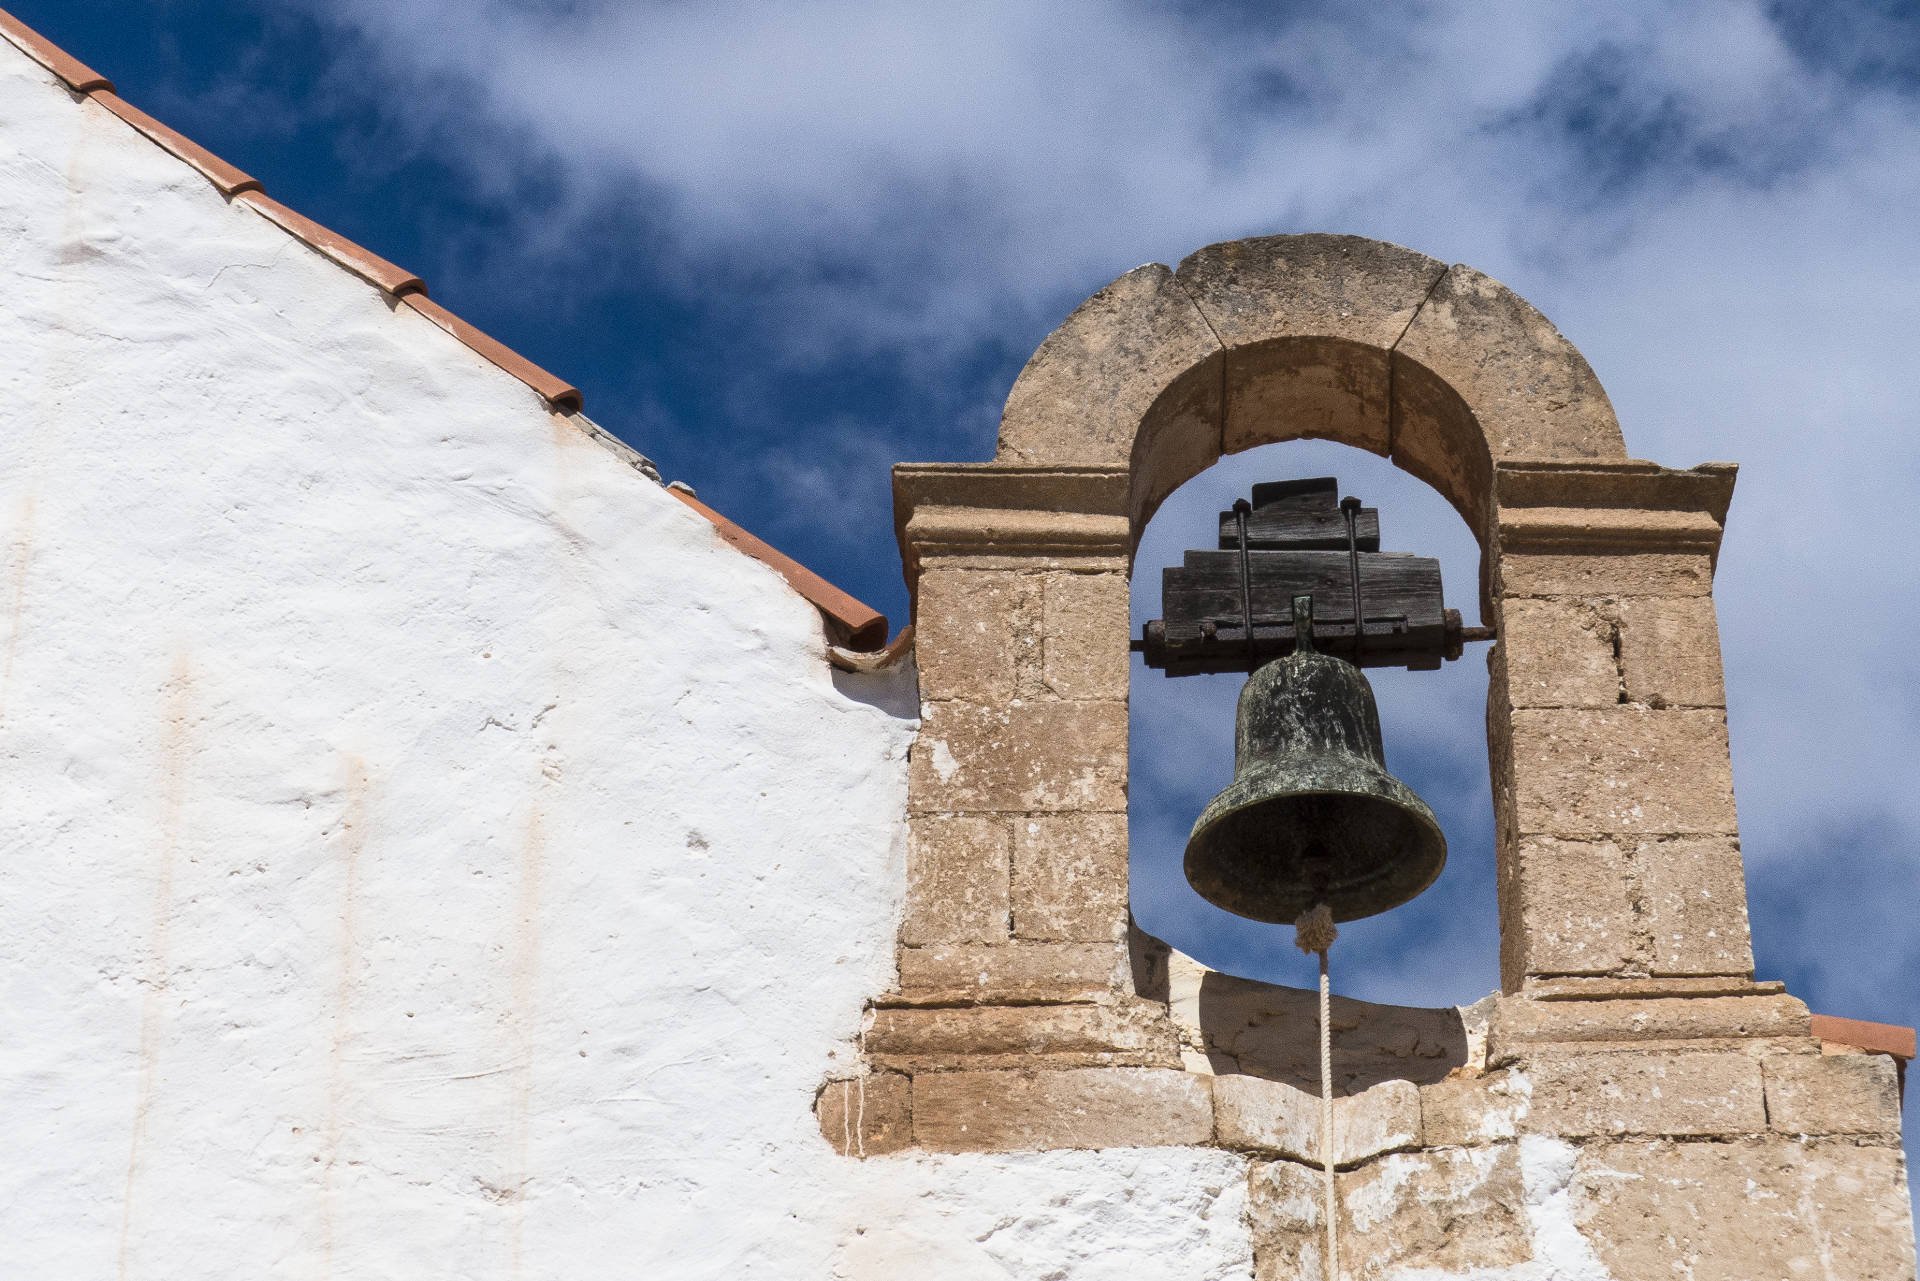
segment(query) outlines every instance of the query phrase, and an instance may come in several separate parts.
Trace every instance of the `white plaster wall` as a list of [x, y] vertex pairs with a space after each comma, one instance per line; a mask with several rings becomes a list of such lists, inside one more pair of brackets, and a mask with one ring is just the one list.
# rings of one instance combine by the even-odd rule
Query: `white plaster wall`
[[490, 364], [258, 217], [0, 42], [0, 1001], [0, 1276], [99, 1277], [1217, 1278], [1248, 1273], [1241, 1162], [1209, 1150], [846, 1161], [828, 1149], [809, 1111], [815, 1086], [847, 1056], [865, 998], [887, 986], [901, 875], [906, 723], [835, 689], [813, 611], [768, 570], [720, 544], [708, 526]]

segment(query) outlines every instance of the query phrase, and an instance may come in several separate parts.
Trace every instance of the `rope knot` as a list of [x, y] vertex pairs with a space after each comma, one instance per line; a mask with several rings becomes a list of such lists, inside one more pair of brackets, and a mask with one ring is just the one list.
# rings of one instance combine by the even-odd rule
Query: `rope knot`
[[1325, 903], [1318, 903], [1295, 920], [1296, 946], [1302, 951], [1308, 953], [1324, 953], [1332, 944], [1339, 934], [1330, 909]]

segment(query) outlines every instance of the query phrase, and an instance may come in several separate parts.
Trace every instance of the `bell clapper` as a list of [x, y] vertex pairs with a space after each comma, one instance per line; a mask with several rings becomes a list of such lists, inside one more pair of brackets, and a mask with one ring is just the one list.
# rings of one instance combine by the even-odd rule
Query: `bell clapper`
[[1323, 900], [1296, 919], [1296, 946], [1303, 951], [1317, 954], [1319, 977], [1319, 1026], [1321, 1125], [1320, 1143], [1324, 1180], [1325, 1277], [1331, 1279], [1338, 1276], [1336, 1216], [1336, 1189], [1331, 1058], [1329, 951], [1338, 934], [1331, 911]]

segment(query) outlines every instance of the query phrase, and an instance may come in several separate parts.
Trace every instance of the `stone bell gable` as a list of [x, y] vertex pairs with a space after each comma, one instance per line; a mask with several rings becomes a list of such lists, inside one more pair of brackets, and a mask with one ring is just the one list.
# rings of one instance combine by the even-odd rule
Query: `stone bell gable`
[[910, 846], [896, 988], [876, 995], [861, 1073], [826, 1084], [817, 1104], [824, 1133], [845, 1151], [1217, 1146], [1248, 1154], [1250, 1223], [1259, 1277], [1320, 1276], [1316, 1105], [1291, 1066], [1315, 1024], [1296, 993], [1205, 972], [1130, 928], [1127, 910], [1127, 594], [1133, 548], [1160, 502], [1223, 455], [1289, 438], [1329, 438], [1385, 456], [1446, 496], [1480, 541], [1482, 620], [1495, 628], [1486, 726], [1495, 805], [1502, 991], [1468, 1011], [1415, 1011], [1336, 1001], [1335, 1063], [1350, 1065], [1336, 1120], [1345, 1275], [1890, 1279], [1915, 1274], [1894, 1059], [1818, 1040], [1802, 1002], [1754, 976], [1711, 586], [1736, 468], [1719, 462], [1681, 471], [1630, 458], [1607, 396], [1582, 355], [1524, 300], [1482, 273], [1364, 238], [1307, 234], [1237, 241], [1127, 273], [1088, 300], [1043, 342], [1011, 390], [992, 462], [896, 467], [897, 530], [915, 609], [923, 720], [909, 770]]

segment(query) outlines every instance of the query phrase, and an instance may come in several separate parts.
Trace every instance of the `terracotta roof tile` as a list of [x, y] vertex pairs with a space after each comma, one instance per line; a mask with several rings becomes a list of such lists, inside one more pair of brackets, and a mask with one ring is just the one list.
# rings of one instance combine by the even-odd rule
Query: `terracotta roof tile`
[[423, 293], [408, 293], [401, 300], [494, 364], [533, 388], [558, 410], [574, 414], [582, 408], [583, 398], [578, 389], [546, 371], [426, 297]]
[[256, 189], [240, 193], [237, 200], [253, 207], [269, 219], [335, 262], [395, 296], [425, 291], [425, 284], [419, 277], [372, 253], [356, 243], [309, 219]]
[[207, 178], [229, 199], [242, 192], [261, 190], [260, 182], [122, 99], [110, 89], [100, 89], [90, 94], [94, 100], [176, 157], [194, 168]]
[[869, 652], [881, 649], [886, 642], [887, 618], [765, 543], [682, 490], [669, 487], [668, 492], [713, 523], [721, 539], [780, 573], [795, 590], [816, 607], [829, 623], [829, 642], [852, 651]]
[[[0, 35], [63, 81], [75, 93], [92, 96], [104, 107], [159, 146], [205, 176], [229, 199], [244, 203], [320, 253], [393, 296], [509, 374], [529, 385], [562, 414], [578, 414], [584, 402], [579, 391], [429, 299], [421, 279], [267, 196], [257, 180], [119, 98], [109, 81], [1, 9]], [[851, 651], [872, 652], [885, 645], [886, 618], [684, 493], [670, 491], [713, 523], [723, 540], [777, 570], [795, 590], [819, 610], [827, 622], [830, 643]]]
[[0, 34], [63, 81], [76, 93], [84, 94], [99, 90], [113, 91], [111, 82], [34, 31], [5, 10], [0, 10]]
[[1811, 1034], [1825, 1042], [1850, 1046], [1871, 1052], [1888, 1054], [1903, 1060], [1912, 1060], [1916, 1054], [1916, 1031], [1912, 1028], [1818, 1014], [1811, 1015]]

